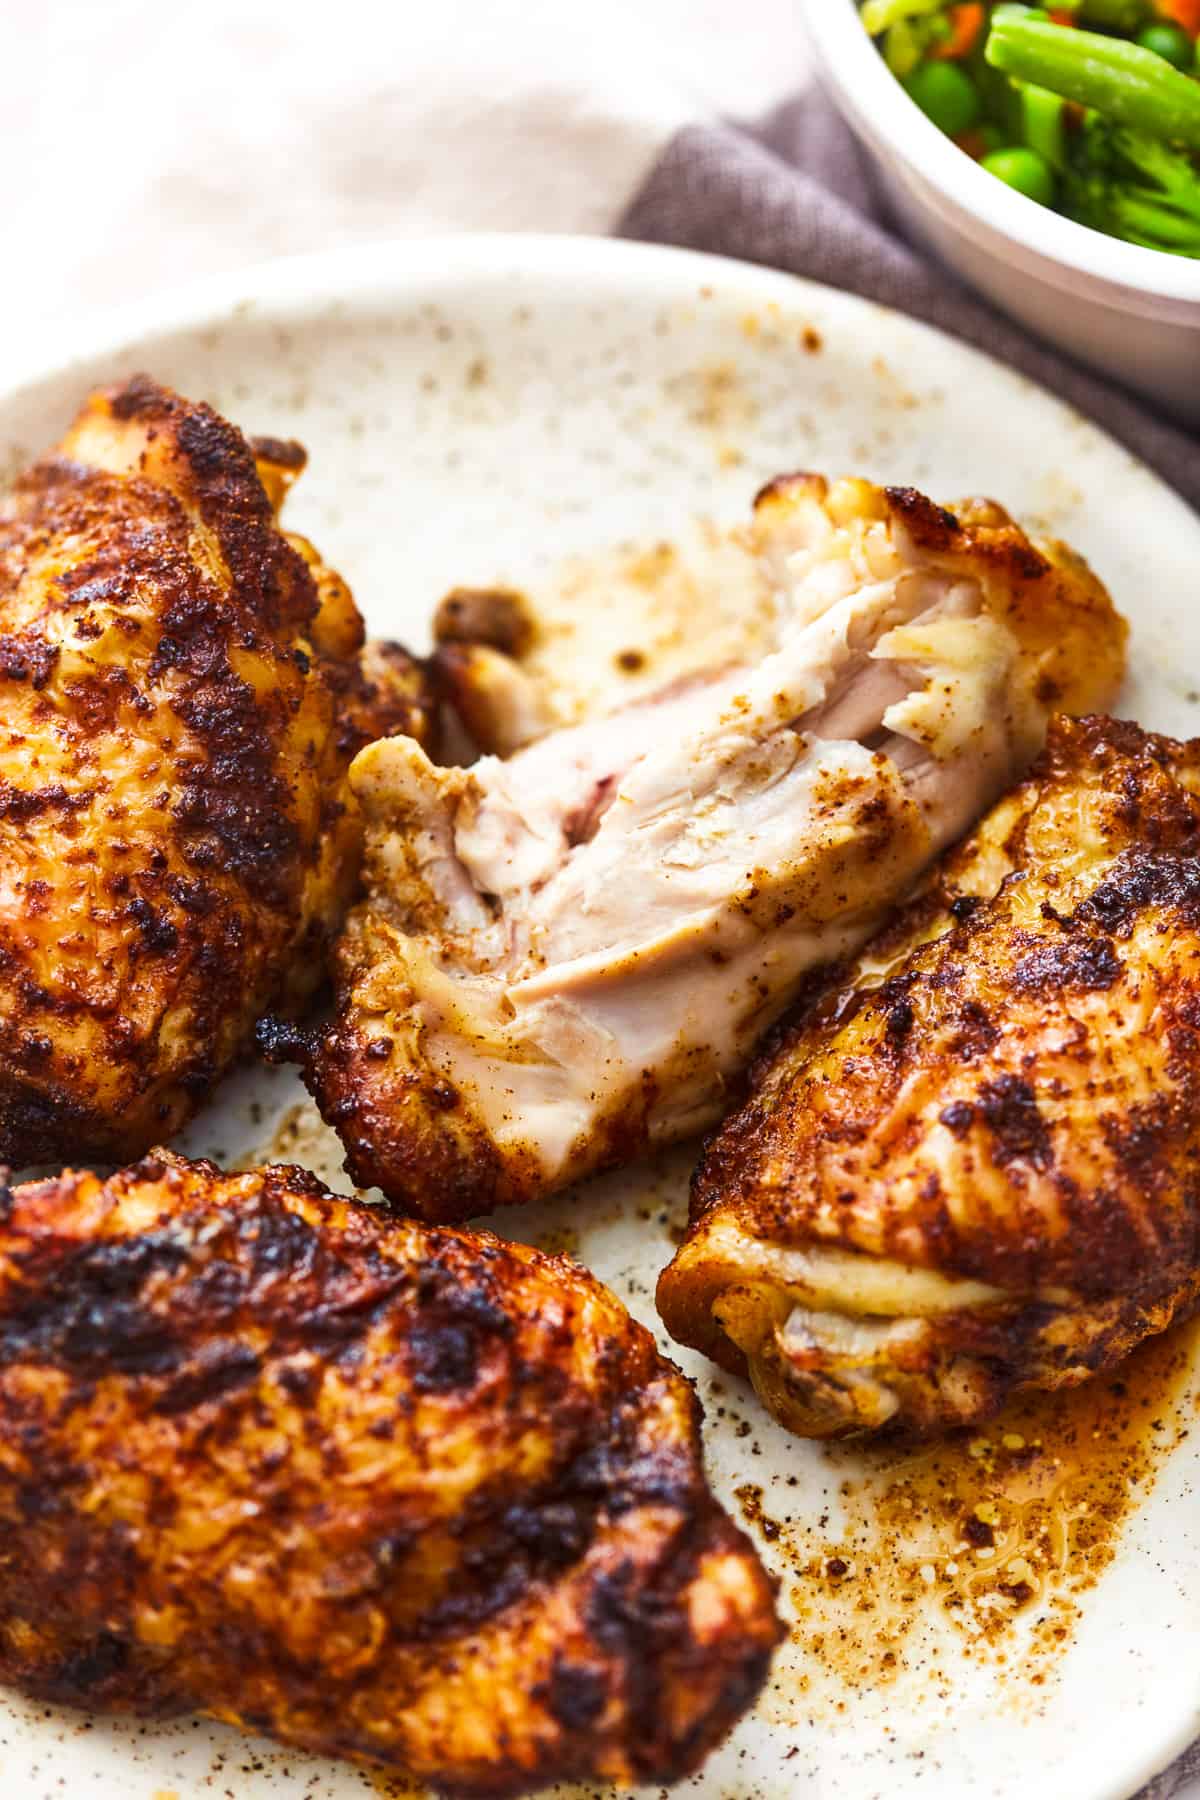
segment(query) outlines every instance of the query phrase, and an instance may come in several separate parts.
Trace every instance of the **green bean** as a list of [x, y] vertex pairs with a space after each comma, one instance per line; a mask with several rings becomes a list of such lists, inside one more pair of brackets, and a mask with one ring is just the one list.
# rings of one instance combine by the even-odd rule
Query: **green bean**
[[1130, 190], [1121, 197], [1121, 221], [1124, 232], [1133, 241], [1138, 241], [1159, 249], [1170, 249], [1180, 254], [1198, 255], [1196, 221], [1188, 219], [1168, 207], [1158, 204], [1151, 195], [1139, 195]]
[[1065, 27], [1004, 17], [993, 21], [986, 52], [989, 62], [1012, 77], [1043, 87], [1125, 126], [1193, 150], [1200, 150], [1200, 86], [1154, 53], [1128, 41]]

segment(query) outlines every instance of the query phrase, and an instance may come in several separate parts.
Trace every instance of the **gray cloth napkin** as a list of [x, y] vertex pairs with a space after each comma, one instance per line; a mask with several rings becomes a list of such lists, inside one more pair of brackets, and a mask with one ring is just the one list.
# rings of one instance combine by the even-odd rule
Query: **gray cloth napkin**
[[[675, 137], [629, 206], [619, 227], [621, 235], [721, 253], [795, 272], [917, 316], [1010, 363], [1106, 427], [1200, 510], [1200, 441], [1186, 431], [1156, 419], [1143, 403], [1080, 368], [1030, 337], [906, 242], [895, 225], [853, 136], [824, 96], [812, 89], [752, 128], [728, 124], [688, 126]], [[1183, 1782], [1200, 1774], [1200, 1743], [1145, 1787], [1138, 1800], [1169, 1800]]]
[[890, 216], [865, 158], [850, 131], [821, 93], [812, 89], [752, 128], [726, 124], [688, 126], [676, 135], [629, 206], [618, 228], [622, 235], [721, 253], [785, 269], [908, 312], [1010, 363], [1091, 417], [1125, 443], [1200, 511], [1200, 441], [1184, 429], [1158, 420], [1143, 402], [1086, 371], [1029, 336], [904, 240]]

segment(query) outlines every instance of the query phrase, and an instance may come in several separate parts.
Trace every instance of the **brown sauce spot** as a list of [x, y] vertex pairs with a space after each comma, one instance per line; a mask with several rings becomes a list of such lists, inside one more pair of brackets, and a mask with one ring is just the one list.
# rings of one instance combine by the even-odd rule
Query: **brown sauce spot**
[[[1014, 1699], [1030, 1698], [1052, 1678], [1075, 1629], [1084, 1597], [1112, 1562], [1124, 1527], [1169, 1455], [1192, 1430], [1200, 1404], [1200, 1385], [1190, 1378], [1200, 1344], [1200, 1319], [1145, 1343], [1117, 1370], [1075, 1389], [1021, 1397], [983, 1431], [930, 1446], [877, 1450], [845, 1445], [823, 1449], [842, 1515], [840, 1532], [835, 1508], [814, 1524], [783, 1522], [772, 1561], [783, 1551], [785, 1584], [795, 1609], [790, 1679], [780, 1685], [794, 1700], [799, 1685], [806, 1714], [822, 1699], [839, 1711], [854, 1692], [898, 1682], [941, 1695], [952, 1692], [960, 1664], [1012, 1666]], [[753, 1499], [742, 1507], [749, 1524], [759, 1522]]]
[[713, 430], [728, 430], [752, 424], [757, 417], [758, 405], [738, 367], [729, 359], [722, 359], [672, 378], [666, 385], [686, 405], [689, 419], [693, 424]]
[[373, 1791], [387, 1800], [432, 1800], [431, 1789], [408, 1776], [390, 1772], [374, 1770], [361, 1770], [362, 1777]]
[[764, 1512], [762, 1488], [751, 1484], [746, 1484], [734, 1490], [745, 1522], [767, 1542], [774, 1542], [779, 1539], [782, 1528], [780, 1522]]

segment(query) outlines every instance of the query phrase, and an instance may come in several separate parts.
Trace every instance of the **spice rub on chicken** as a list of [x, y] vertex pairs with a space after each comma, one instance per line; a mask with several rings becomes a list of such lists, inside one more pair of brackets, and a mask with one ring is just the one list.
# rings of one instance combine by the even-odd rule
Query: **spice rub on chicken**
[[659, 1284], [658, 1305], [671, 1334], [753, 1379], [766, 1404], [792, 1431], [817, 1436], [876, 1431], [926, 1433], [985, 1421], [1015, 1389], [1068, 1387], [1110, 1368], [1139, 1342], [1196, 1306], [1200, 1277], [1200, 749], [1103, 718], [1057, 721], [1036, 769], [945, 862], [928, 888], [762, 1059], [749, 1100], [711, 1140], [695, 1180], [691, 1230]]
[[396, 648], [363, 657], [363, 625], [347, 588], [305, 541], [280, 532], [275, 509], [305, 461], [299, 445], [264, 440], [254, 447], [213, 411], [139, 377], [90, 398], [57, 450], [29, 469], [0, 503], [0, 1161], [18, 1165], [76, 1157], [118, 1160], [139, 1153], [183, 1123], [245, 1044], [262, 1009], [302, 998], [321, 975], [324, 951], [357, 880], [361, 828], [345, 782], [350, 759], [368, 739], [397, 726], [425, 736], [426, 717], [417, 667]]
[[80, 1172], [6, 1191], [0, 1227], [0, 1514], [8, 1550], [0, 1566], [0, 1680], [41, 1700], [144, 1715], [199, 1711], [294, 1745], [404, 1772], [445, 1792], [500, 1800], [558, 1780], [660, 1784], [691, 1772], [755, 1698], [780, 1635], [772, 1587], [749, 1542], [715, 1503], [702, 1472], [698, 1405], [689, 1386], [617, 1300], [577, 1264], [483, 1234], [433, 1230], [330, 1195], [304, 1171], [278, 1167], [233, 1174], [159, 1153], [107, 1181]]
[[776, 588], [775, 648], [752, 664], [691, 675], [625, 709], [547, 735], [503, 761], [487, 756], [467, 770], [438, 768], [403, 736], [370, 746], [354, 763], [350, 783], [366, 817], [365, 899], [351, 914], [335, 953], [336, 1015], [309, 1050], [307, 1078], [326, 1118], [341, 1135], [353, 1177], [427, 1219], [457, 1219], [539, 1195], [709, 1125], [729, 1103], [732, 1083], [807, 971], [858, 948], [938, 852], [960, 836], [1040, 748], [1049, 710], [1103, 704], [1121, 680], [1125, 629], [1098, 580], [1061, 545], [1034, 546], [996, 505], [969, 501], [954, 515], [911, 491], [802, 476], [774, 483], [757, 500], [757, 527]]

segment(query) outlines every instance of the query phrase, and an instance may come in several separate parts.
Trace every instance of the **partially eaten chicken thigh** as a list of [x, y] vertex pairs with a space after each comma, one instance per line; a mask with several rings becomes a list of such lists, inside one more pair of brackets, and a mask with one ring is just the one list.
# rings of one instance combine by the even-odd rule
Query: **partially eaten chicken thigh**
[[337, 952], [338, 1013], [311, 1051], [308, 1078], [326, 1117], [342, 1135], [351, 1174], [425, 1218], [451, 1220], [535, 1197], [708, 1125], [731, 1100], [731, 1084], [806, 972], [858, 948], [937, 853], [960, 835], [1039, 749], [1050, 707], [1086, 708], [1110, 698], [1122, 673], [1124, 629], [1096, 578], [1059, 546], [1036, 548], [997, 506], [969, 502], [956, 517], [913, 492], [802, 476], [771, 484], [756, 505], [777, 594], [776, 648], [756, 663], [689, 676], [625, 709], [548, 735], [504, 761], [487, 756], [468, 770], [436, 768], [412, 739], [370, 745], [354, 762], [350, 782], [367, 819], [366, 899], [352, 915]]
[[753, 1379], [766, 1405], [791, 1430], [815, 1437], [879, 1431], [919, 1434], [984, 1422], [1015, 1389], [1071, 1386], [1106, 1368], [1195, 1306], [1200, 1289], [1200, 740], [1184, 745], [1108, 719], [1058, 720], [1036, 771], [947, 859], [934, 881], [762, 1061], [751, 1097], [711, 1141], [696, 1178], [690, 1234], [659, 1282], [658, 1305], [671, 1334]]

